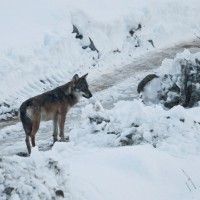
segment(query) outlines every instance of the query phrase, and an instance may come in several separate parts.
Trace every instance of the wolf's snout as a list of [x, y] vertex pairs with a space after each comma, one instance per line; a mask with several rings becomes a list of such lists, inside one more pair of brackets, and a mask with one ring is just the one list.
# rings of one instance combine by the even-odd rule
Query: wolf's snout
[[90, 92], [86, 94], [83, 94], [83, 97], [88, 98], [88, 99], [92, 97], [92, 93]]

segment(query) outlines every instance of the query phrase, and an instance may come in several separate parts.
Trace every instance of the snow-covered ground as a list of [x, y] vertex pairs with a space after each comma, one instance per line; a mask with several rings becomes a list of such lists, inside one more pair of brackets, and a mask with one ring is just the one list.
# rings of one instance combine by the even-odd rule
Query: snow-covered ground
[[[199, 168], [200, 164], [199, 158], [200, 152], [200, 135], [199, 108], [187, 109], [180, 107], [173, 108], [169, 111], [163, 110], [162, 106], [146, 106], [139, 100], [123, 102], [123, 101], [116, 103], [114, 108], [110, 110], [103, 109], [98, 101], [95, 106], [88, 105], [82, 109], [82, 118], [78, 124], [74, 125], [69, 133], [70, 137], [70, 143], [56, 143], [50, 151], [38, 151], [37, 147], [33, 149], [31, 156], [27, 158], [16, 156], [3, 157], [0, 162], [1, 198], [6, 200], [6, 191], [12, 190], [11, 199], [50, 199], [56, 196], [56, 190], [63, 190], [66, 199], [77, 199], [84, 200], [101, 199], [106, 200], [115, 199], [120, 200], [125, 199], [130, 200], [134, 198], [151, 200], [156, 199], [186, 199], [184, 200], [194, 199], [199, 200], [200, 190]], [[130, 141], [131, 138], [136, 143], [131, 146], [122, 146], [121, 141]], [[21, 136], [22, 130], [19, 123], [12, 128], [18, 129]], [[89, 119], [101, 119], [98, 124]], [[43, 145], [51, 142], [49, 141], [43, 142]], [[20, 144], [25, 147], [24, 141]], [[7, 136], [8, 140], [12, 136]], [[44, 130], [44, 126], [40, 128]]]
[[[135, 95], [137, 83], [147, 74], [142, 67], [138, 74], [102, 91], [94, 92], [94, 97], [90, 101], [82, 99], [80, 104], [71, 110], [69, 115], [71, 119], [66, 124], [66, 133], [70, 138], [70, 142], [66, 143], [57, 142], [52, 148], [48, 148], [52, 141], [52, 122], [42, 123], [36, 141], [38, 147], [34, 147], [30, 157], [23, 158], [13, 154], [26, 150], [22, 125], [19, 123], [0, 129], [0, 145], [5, 148], [0, 153], [0, 199], [22, 200], [53, 199], [62, 199], [62, 191], [66, 200], [130, 200], [134, 199], [149, 200], [198, 200], [200, 196], [200, 107], [186, 109], [178, 106], [166, 111], [161, 105], [144, 105]], [[144, 0], [139, 2], [135, 0], [115, 0], [105, 1], [87, 0], [83, 1], [79, 0], [72, 1], [64, 0], [0, 0], [0, 28], [1, 32], [0, 45], [0, 119], [6, 119], [14, 114], [25, 99], [69, 81], [75, 73], [82, 74], [89, 72], [88, 83], [93, 82], [103, 74], [108, 73], [143, 56], [148, 52], [171, 46], [200, 36], [200, 2], [196, 0]], [[170, 60], [165, 60], [157, 73], [176, 70], [179, 66], [179, 58], [200, 58], [199, 54], [192, 55], [187, 51]], [[93, 51], [88, 47], [91, 39], [98, 51]], [[78, 29], [79, 34], [73, 33], [73, 24]], [[10, 141], [10, 145], [3, 146]]]
[[[185, 200], [194, 199], [199, 200], [199, 185], [200, 183], [198, 174], [199, 168], [199, 157], [191, 155], [186, 157], [175, 157], [165, 152], [160, 151], [148, 145], [127, 147], [96, 149], [74, 149], [74, 145], [61, 143], [55, 145], [51, 151], [43, 152], [39, 152], [36, 147], [29, 158], [23, 158], [15, 156], [11, 157], [5, 157], [1, 162], [1, 172], [0, 176], [2, 184], [0, 189], [1, 193], [5, 185], [13, 189], [11, 199], [54, 199], [56, 190], [63, 190], [65, 199], [86, 200], [91, 200], [95, 199], [100, 200], [145, 199], [151, 200], [155, 199], [174, 200], [181, 199]], [[4, 193], [2, 193], [1, 199], [6, 199]]]

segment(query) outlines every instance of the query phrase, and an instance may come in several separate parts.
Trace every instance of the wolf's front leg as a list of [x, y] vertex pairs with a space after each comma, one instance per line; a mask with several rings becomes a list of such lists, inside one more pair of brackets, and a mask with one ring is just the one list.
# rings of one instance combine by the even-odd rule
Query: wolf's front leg
[[59, 123], [60, 133], [61, 141], [64, 142], [65, 141], [64, 132], [64, 126], [66, 117], [66, 113], [62, 113], [61, 115], [60, 113], [59, 119]]
[[53, 143], [55, 143], [58, 139], [57, 140], [58, 130], [58, 117], [57, 114], [53, 120]]

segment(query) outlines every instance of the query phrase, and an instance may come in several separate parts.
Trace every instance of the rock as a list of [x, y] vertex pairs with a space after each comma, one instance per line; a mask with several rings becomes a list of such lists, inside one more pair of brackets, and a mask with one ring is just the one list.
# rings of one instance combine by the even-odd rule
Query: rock
[[172, 87], [169, 88], [169, 91], [173, 92], [180, 93], [180, 88], [174, 83]]
[[134, 34], [135, 32], [132, 28], [129, 32], [129, 33], [131, 36], [131, 38]]
[[90, 43], [87, 47], [87, 44], [86, 46], [82, 46], [83, 49], [85, 49], [89, 48], [93, 51], [97, 51], [95, 52], [99, 53], [98, 49], [95, 47], [94, 43], [90, 37], [89, 38]]
[[150, 74], [148, 75], [138, 84], [137, 91], [139, 93], [143, 91], [145, 86], [147, 86], [145, 85], [154, 79], [154, 78], [158, 78], [159, 77], [155, 74]]
[[180, 97], [177, 96], [173, 98], [174, 99], [170, 101], [166, 101], [164, 104], [165, 107], [170, 109], [171, 108], [180, 104]]
[[[200, 62], [197, 58], [195, 61], [191, 61], [184, 59], [183, 58], [180, 62], [180, 72], [177, 74], [166, 74], [161, 77], [160, 76], [161, 81], [160, 86], [157, 92], [157, 101], [152, 102], [152, 103], [156, 102], [161, 104], [165, 107], [170, 109], [171, 108], [178, 105], [182, 105], [184, 107], [190, 108], [198, 105], [198, 103], [200, 100]], [[144, 92], [144, 88], [149, 84], [150, 84], [153, 79], [159, 77], [155, 74], [149, 74], [138, 84], [138, 88], [137, 89], [138, 93], [140, 93]], [[144, 94], [147, 95], [151, 95], [149, 94]]]
[[92, 51], [96, 51], [98, 54], [99, 52], [95, 46], [93, 41], [92, 41], [90, 37], [89, 38], [90, 43], [89, 47]]
[[58, 196], [65, 198], [64, 197], [64, 192], [61, 190], [56, 190], [55, 192], [57, 197]]
[[79, 32], [78, 28], [74, 25], [73, 24], [73, 29], [72, 33], [76, 33], [76, 34], [75, 38], [79, 39], [83, 39], [83, 35], [79, 33]]
[[189, 96], [188, 91], [187, 85], [188, 79], [189, 69], [188, 64], [186, 60], [183, 60], [181, 63], [181, 81], [180, 96], [180, 103], [181, 105], [186, 106], [186, 104], [188, 100], [188, 94]]
[[129, 34], [130, 34], [132, 38], [133, 36], [137, 31], [141, 31], [142, 28], [141, 23], [140, 25], [139, 23], [137, 28], [133, 28], [129, 30]]
[[12, 192], [14, 189], [13, 187], [6, 187], [3, 192], [4, 193], [9, 196], [10, 196]]
[[94, 123], [93, 122], [97, 124], [97, 125], [102, 123], [103, 122], [109, 123], [111, 121], [108, 119], [106, 119], [100, 116], [96, 116], [96, 117], [91, 118], [93, 117], [89, 117], [90, 123]]
[[149, 43], [155, 48], [153, 40], [148, 40]]
[[[93, 51], [97, 51], [95, 52], [99, 53], [98, 49], [95, 47], [94, 43], [90, 37], [89, 36], [89, 40], [90, 44], [88, 46], [86, 45], [87, 46], [82, 46], [83, 49], [87, 49], [88, 47]], [[77, 27], [78, 26], [73, 25], [73, 31], [71, 32], [76, 34], [75, 38], [83, 40], [81, 39], [83, 39], [83, 35], [81, 34], [80, 33]]]

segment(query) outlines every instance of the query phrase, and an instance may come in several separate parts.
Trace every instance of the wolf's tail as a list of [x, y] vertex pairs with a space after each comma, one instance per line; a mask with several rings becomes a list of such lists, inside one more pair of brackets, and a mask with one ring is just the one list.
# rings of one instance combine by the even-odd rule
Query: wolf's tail
[[26, 113], [27, 107], [28, 106], [24, 103], [23, 103], [20, 108], [19, 115], [19, 117], [23, 125], [24, 129], [26, 133], [26, 134], [30, 134], [31, 132], [32, 123], [30, 118], [28, 117]]

